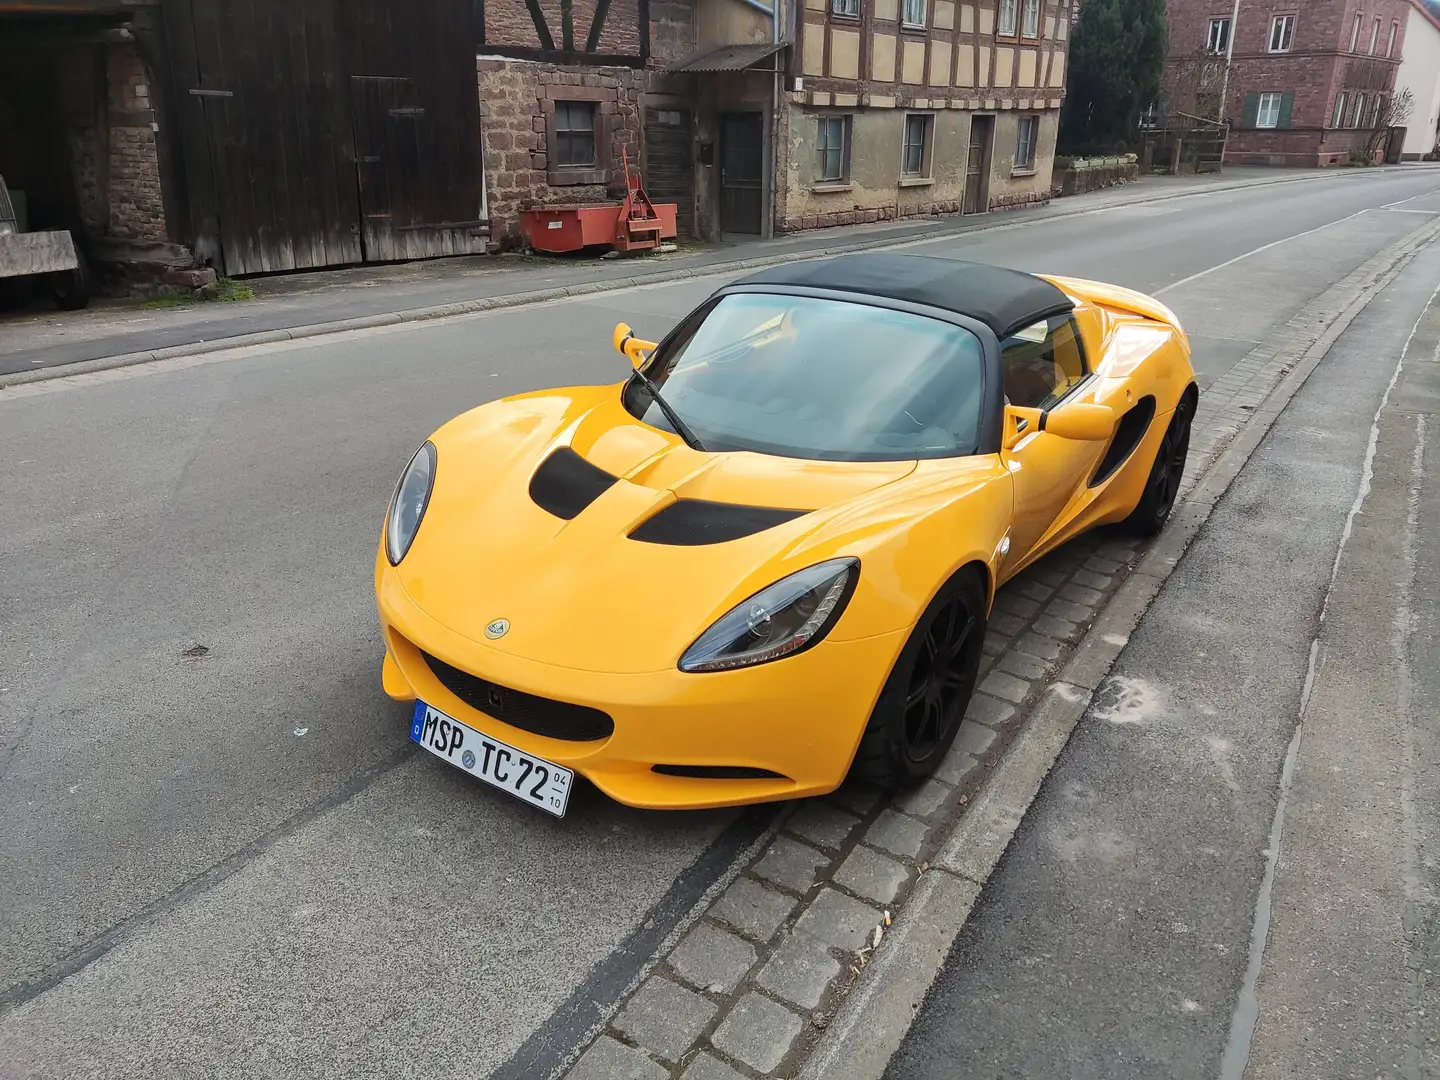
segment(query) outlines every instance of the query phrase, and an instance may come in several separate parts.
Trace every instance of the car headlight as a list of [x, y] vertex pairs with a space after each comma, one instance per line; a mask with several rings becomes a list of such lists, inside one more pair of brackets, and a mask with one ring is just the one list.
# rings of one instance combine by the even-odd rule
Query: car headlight
[[714, 672], [755, 665], [795, 654], [819, 642], [838, 619], [852, 593], [859, 574], [859, 561], [851, 557], [820, 563], [782, 579], [732, 609], [690, 646], [680, 659], [679, 668], [686, 672]]
[[436, 448], [427, 440], [415, 454], [402, 474], [393, 496], [387, 516], [385, 538], [387, 557], [393, 567], [402, 561], [411, 546], [427, 507], [433, 486], [436, 463]]

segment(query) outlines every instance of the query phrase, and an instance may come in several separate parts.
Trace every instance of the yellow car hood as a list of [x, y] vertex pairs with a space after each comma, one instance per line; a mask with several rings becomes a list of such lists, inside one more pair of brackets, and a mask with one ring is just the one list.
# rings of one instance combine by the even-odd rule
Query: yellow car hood
[[[620, 404], [618, 386], [540, 392], [495, 402], [455, 418], [432, 436], [438, 452], [435, 485], [421, 527], [397, 573], [406, 592], [431, 619], [485, 647], [557, 666], [624, 674], [671, 669], [685, 649], [715, 620], [744, 598], [796, 570], [844, 552], [806, 538], [835, 514], [915, 471], [916, 462], [820, 462], [747, 453], [706, 454], [632, 418]], [[629, 534], [663, 507], [679, 498], [812, 512], [728, 543], [676, 546], [631, 540]], [[619, 480], [569, 521], [537, 506], [529, 490], [534, 471], [558, 448], [566, 446]], [[509, 631], [499, 640], [486, 640], [486, 625], [508, 619]]]

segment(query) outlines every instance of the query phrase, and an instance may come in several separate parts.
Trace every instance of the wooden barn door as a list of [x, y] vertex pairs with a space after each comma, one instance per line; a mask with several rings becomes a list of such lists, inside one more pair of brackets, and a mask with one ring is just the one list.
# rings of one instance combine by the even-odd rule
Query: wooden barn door
[[693, 237], [694, 201], [694, 166], [692, 158], [692, 126], [690, 110], [666, 108], [647, 108], [645, 126], [645, 166], [643, 178], [646, 192], [654, 201], [663, 203], [674, 202], [677, 207], [677, 234], [681, 237]]
[[181, 136], [197, 250], [228, 274], [248, 274], [482, 251], [483, 193], [472, 7], [469, 0], [430, 0], [418, 5], [362, 0], [165, 0], [181, 114]]

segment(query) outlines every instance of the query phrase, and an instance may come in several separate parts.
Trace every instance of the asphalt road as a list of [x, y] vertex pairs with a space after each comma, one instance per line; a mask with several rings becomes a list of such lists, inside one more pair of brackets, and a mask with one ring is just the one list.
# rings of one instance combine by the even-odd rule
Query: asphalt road
[[[381, 695], [370, 570], [382, 512], [400, 466], [431, 429], [470, 403], [547, 385], [618, 380], [625, 366], [607, 347], [617, 319], [657, 337], [723, 279], [695, 280], [155, 367], [132, 367], [0, 401], [0, 491], [6, 552], [0, 572], [0, 987], [0, 1076], [473, 1076], [542, 1059], [631, 981], [651, 949], [764, 827], [765, 813], [662, 815], [626, 811], [582, 787], [563, 822], [551, 821], [408, 750], [404, 711]], [[1094, 277], [1162, 293], [1190, 328], [1203, 383], [1212, 380], [1315, 294], [1440, 211], [1440, 173], [1421, 170], [1234, 191], [1013, 226], [920, 246], [919, 251]]]

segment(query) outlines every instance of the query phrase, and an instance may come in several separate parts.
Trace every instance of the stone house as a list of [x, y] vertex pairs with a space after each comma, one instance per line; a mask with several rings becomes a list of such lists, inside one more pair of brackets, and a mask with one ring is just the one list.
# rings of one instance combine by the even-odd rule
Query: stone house
[[1169, 44], [1163, 85], [1167, 111], [1229, 120], [1230, 134], [1225, 153], [1225, 163], [1321, 166], [1342, 162], [1369, 144], [1394, 86], [1403, 51], [1410, 0], [1168, 0]]

